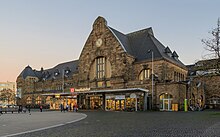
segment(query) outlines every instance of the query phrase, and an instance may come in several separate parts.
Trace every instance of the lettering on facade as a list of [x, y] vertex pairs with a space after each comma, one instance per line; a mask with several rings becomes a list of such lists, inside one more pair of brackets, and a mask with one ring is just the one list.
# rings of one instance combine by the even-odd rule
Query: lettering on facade
[[108, 95], [107, 94], [106, 99], [112, 99], [121, 100], [125, 99], [125, 95]]
[[80, 92], [89, 91], [91, 89], [89, 88], [77, 88], [79, 89], [75, 88], [75, 92]]

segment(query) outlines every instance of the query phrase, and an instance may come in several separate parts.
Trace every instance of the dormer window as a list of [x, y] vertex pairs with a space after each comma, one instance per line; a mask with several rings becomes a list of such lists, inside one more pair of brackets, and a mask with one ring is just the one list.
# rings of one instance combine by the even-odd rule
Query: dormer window
[[66, 67], [64, 71], [65, 74], [69, 74], [71, 71], [69, 67]]
[[178, 60], [178, 56], [179, 57], [177, 53], [175, 51], [172, 53], [172, 57], [177, 60]]
[[54, 71], [54, 76], [58, 76], [59, 74], [59, 70], [57, 68], [55, 72]]
[[165, 48], [165, 53], [170, 57], [172, 57], [172, 52], [168, 46]]
[[60, 73], [56, 72], [54, 74], [55, 76], [59, 76], [57, 75]]

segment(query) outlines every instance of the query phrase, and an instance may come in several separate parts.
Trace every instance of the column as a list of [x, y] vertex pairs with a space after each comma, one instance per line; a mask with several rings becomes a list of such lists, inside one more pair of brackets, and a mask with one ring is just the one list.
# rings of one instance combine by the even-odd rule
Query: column
[[105, 110], [106, 106], [106, 97], [104, 92], [102, 95], [103, 98], [102, 103], [102, 109]]
[[148, 93], [144, 92], [144, 111], [148, 110], [147, 105], [147, 101]]

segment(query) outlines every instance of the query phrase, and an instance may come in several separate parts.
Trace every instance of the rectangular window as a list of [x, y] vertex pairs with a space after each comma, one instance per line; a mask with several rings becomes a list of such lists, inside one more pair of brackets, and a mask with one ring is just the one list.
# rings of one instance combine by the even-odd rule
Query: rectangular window
[[99, 58], [97, 60], [97, 78], [104, 78], [105, 76], [105, 58], [103, 57]]
[[104, 83], [105, 82], [101, 81], [97, 83], [97, 86], [100, 87], [104, 87]]
[[106, 85], [107, 87], [111, 87], [111, 82], [110, 81], [106, 81]]

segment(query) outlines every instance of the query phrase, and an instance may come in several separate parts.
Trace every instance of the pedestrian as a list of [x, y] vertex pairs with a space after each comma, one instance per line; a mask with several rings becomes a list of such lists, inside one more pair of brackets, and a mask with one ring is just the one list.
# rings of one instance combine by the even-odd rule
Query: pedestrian
[[30, 111], [31, 111], [30, 105], [28, 105], [28, 109], [29, 115], [31, 115]]
[[67, 113], [68, 111], [68, 109], [69, 107], [67, 103], [66, 108]]
[[72, 102], [70, 105], [70, 112], [72, 109]]
[[75, 104], [74, 107], [74, 112], [77, 112], [78, 108], [77, 104]]
[[64, 105], [60, 104], [60, 109], [62, 113], [63, 110], [63, 106]]
[[2, 106], [0, 106], [0, 114], [2, 114]]
[[42, 112], [42, 104], [40, 107], [40, 112]]

